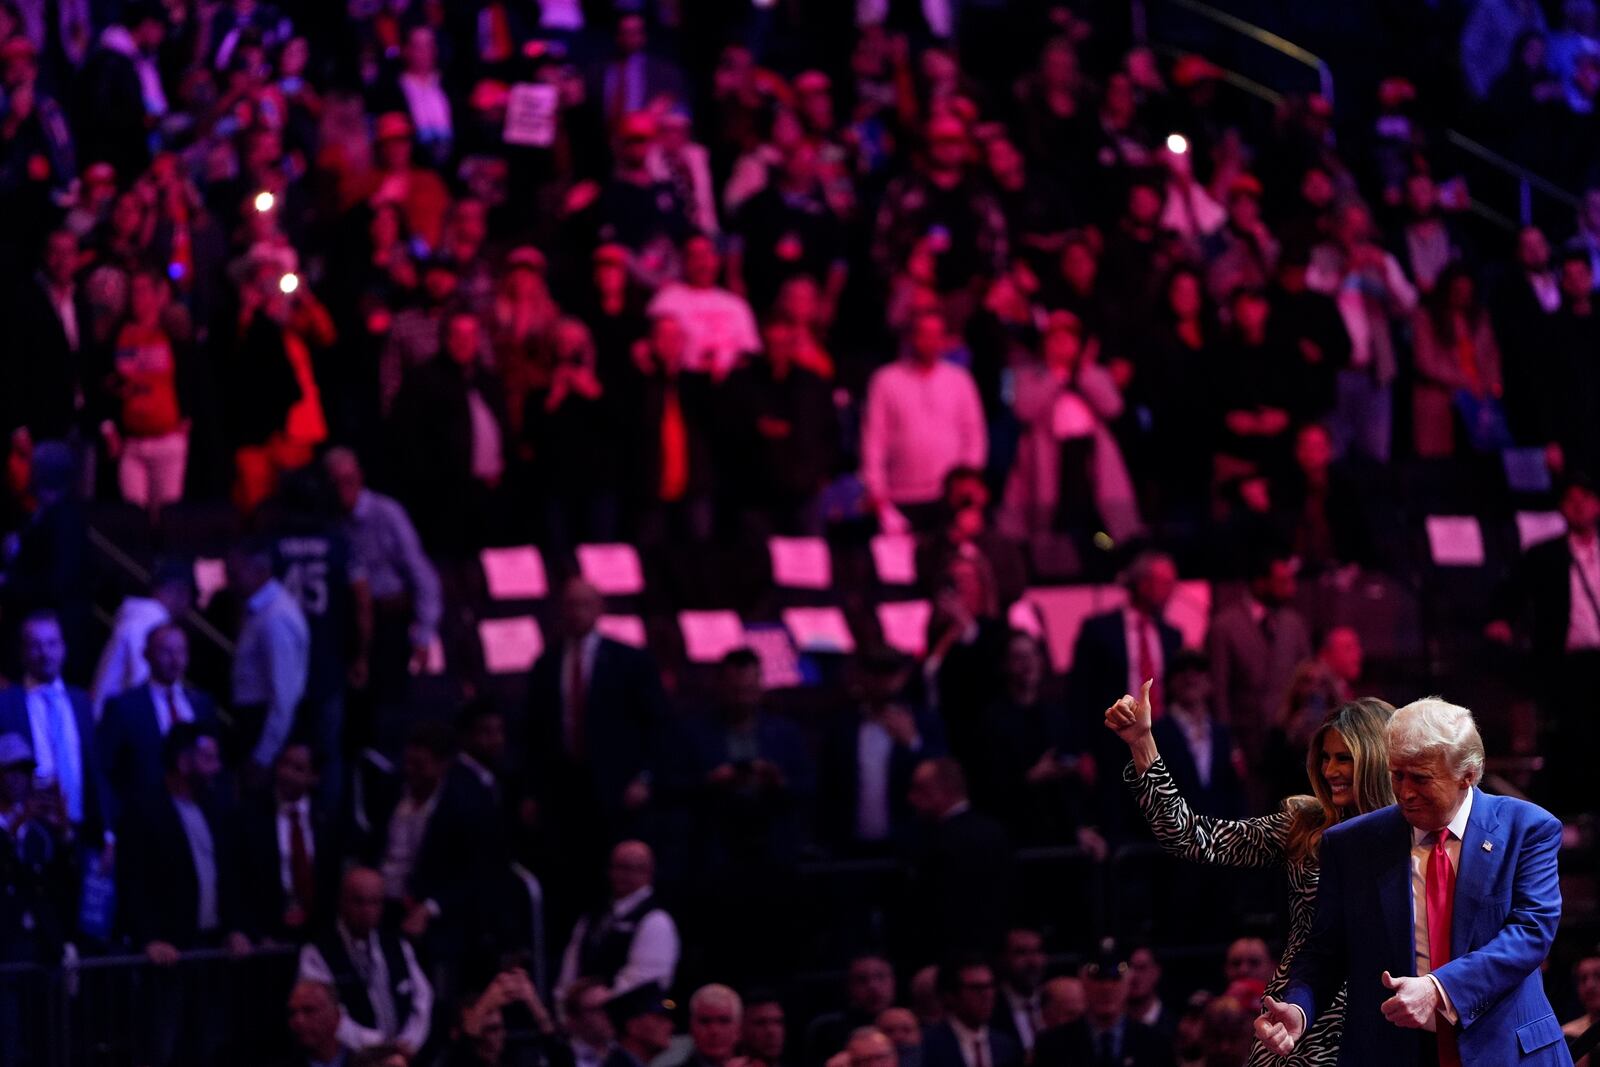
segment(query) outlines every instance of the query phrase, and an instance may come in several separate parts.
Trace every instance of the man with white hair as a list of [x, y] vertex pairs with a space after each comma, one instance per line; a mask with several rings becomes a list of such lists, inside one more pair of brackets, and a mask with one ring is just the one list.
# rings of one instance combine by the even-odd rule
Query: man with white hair
[[1296, 960], [1282, 1003], [1267, 997], [1255, 1028], [1263, 1045], [1284, 1056], [1346, 982], [1348, 999], [1340, 1065], [1437, 1063], [1441, 1067], [1508, 1067], [1512, 1065], [1570, 1065], [1572, 1061], [1542, 986], [1540, 968], [1553, 943], [1561, 912], [1557, 857], [1563, 828], [1557, 819], [1531, 803], [1481, 792], [1485, 748], [1469, 710], [1431, 697], [1399, 709], [1387, 728], [1388, 760], [1397, 804], [1333, 826], [1321, 838], [1318, 913], [1309, 941]]
[[699, 988], [690, 999], [689, 1026], [693, 1047], [685, 1067], [724, 1067], [733, 1059], [741, 1033], [743, 1017], [743, 1003], [738, 993], [726, 985], [710, 984]]

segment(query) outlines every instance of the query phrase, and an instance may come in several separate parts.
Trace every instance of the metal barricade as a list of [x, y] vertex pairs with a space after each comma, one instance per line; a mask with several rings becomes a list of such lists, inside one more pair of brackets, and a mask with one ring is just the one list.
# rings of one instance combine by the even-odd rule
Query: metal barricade
[[296, 953], [291, 947], [273, 947], [236, 957], [217, 949], [187, 952], [172, 966], [156, 966], [145, 955], [74, 958], [55, 968], [29, 964], [0, 965], [0, 1067], [126, 1067], [167, 1061], [250, 1064], [270, 1051], [282, 1033], [284, 995], [293, 979]]

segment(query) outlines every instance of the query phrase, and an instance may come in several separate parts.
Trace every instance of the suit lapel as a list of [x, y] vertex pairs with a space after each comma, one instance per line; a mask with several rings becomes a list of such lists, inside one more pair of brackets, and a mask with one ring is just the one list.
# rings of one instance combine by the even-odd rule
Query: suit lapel
[[[1499, 800], [1474, 787], [1473, 804], [1461, 846], [1455, 889], [1455, 901], [1460, 902], [1463, 898], [1482, 899], [1488, 896], [1501, 864], [1508, 852], [1504, 835], [1499, 826]], [[1470, 942], [1472, 931], [1470, 922], [1454, 921], [1452, 925], [1451, 950], [1453, 958], [1459, 958], [1474, 947]], [[1459, 916], [1463, 910], [1459, 903], [1453, 907], [1453, 915]]]
[[1390, 825], [1384, 832], [1385, 843], [1377, 868], [1378, 895], [1385, 921], [1385, 929], [1389, 931], [1394, 950], [1404, 955], [1408, 974], [1415, 959], [1414, 922], [1411, 895], [1411, 828], [1400, 814], [1398, 807], [1390, 808]]

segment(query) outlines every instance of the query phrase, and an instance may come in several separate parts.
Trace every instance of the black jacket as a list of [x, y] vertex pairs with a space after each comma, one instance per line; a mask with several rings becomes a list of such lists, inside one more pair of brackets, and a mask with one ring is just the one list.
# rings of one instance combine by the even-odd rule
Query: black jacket
[[[123, 817], [116, 849], [118, 905], [121, 927], [136, 947], [160, 940], [184, 949], [201, 943], [203, 935], [198, 926], [200, 884], [190, 843], [177, 808], [169, 792], [164, 791], [158, 798]], [[235, 820], [213, 800], [199, 800], [213, 842], [217, 882], [218, 934], [243, 928]]]
[[[1033, 1057], [1033, 1067], [1079, 1067], [1083, 1065], [1099, 1065], [1094, 1040], [1086, 1019], [1069, 1025], [1052, 1028], [1039, 1034], [1036, 1039]], [[1115, 1062], [1120, 1067], [1171, 1067], [1174, 1059], [1170, 1041], [1157, 1030], [1131, 1020], [1125, 1020], [1118, 1055]]]

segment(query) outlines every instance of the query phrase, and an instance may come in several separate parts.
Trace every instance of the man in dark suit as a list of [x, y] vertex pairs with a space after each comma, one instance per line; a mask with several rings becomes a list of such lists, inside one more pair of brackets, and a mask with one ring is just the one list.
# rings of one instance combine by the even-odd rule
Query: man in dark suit
[[176, 723], [195, 723], [208, 728], [216, 726], [216, 709], [210, 697], [184, 681], [190, 655], [185, 631], [175, 623], [165, 623], [150, 631], [143, 653], [151, 671], [148, 682], [109, 699], [96, 732], [96, 744], [108, 787], [108, 808], [114, 826], [122, 810], [140, 808], [161, 792], [164, 779], [160, 755], [163, 740]]
[[1329, 828], [1322, 838], [1316, 921], [1294, 965], [1281, 1002], [1266, 997], [1255, 1030], [1264, 1047], [1285, 1056], [1342, 987], [1349, 992], [1339, 1058], [1341, 1065], [1438, 1063], [1443, 1067], [1571, 1067], [1572, 1059], [1544, 988], [1542, 971], [1561, 920], [1561, 892], [1558, 863], [1563, 834], [1561, 821], [1528, 802], [1479, 790], [1486, 752], [1470, 710], [1430, 697], [1395, 711], [1386, 730], [1388, 765], [1398, 803]]
[[501, 915], [496, 894], [506, 867], [497, 818], [480, 784], [471, 775], [452, 775], [453, 731], [444, 723], [424, 722], [414, 729], [405, 746], [402, 761], [404, 788], [392, 812], [381, 824], [381, 838], [370, 853], [384, 879], [384, 893], [390, 907], [402, 916], [401, 932], [414, 940], [424, 940], [437, 967], [448, 970], [466, 962], [483, 962], [482, 953], [491, 952]]
[[1268, 728], [1275, 723], [1296, 668], [1313, 654], [1307, 621], [1293, 605], [1296, 592], [1294, 564], [1286, 553], [1260, 554], [1252, 568], [1247, 596], [1216, 613], [1208, 637], [1214, 687], [1213, 701], [1216, 717], [1232, 729], [1248, 752], [1259, 752]]
[[889, 959], [879, 952], [859, 952], [848, 964], [845, 983], [846, 1003], [841, 1010], [828, 1012], [813, 1018], [804, 1035], [804, 1062], [807, 1067], [820, 1067], [845, 1046], [851, 1034], [864, 1027], [872, 1026], [879, 1016], [894, 1005], [896, 986], [895, 972]]
[[[830, 787], [819, 792], [819, 829], [821, 838], [835, 851], [846, 853], [880, 851], [893, 844], [903, 843], [913, 824], [907, 798], [912, 774], [919, 760], [946, 754], [941, 719], [906, 693], [912, 666], [903, 655], [885, 647], [869, 652], [858, 660], [856, 686], [860, 700], [827, 735], [822, 753], [823, 779]], [[858, 1025], [869, 1025], [874, 1017], [868, 1017]]]
[[[1138, 554], [1121, 576], [1129, 601], [1124, 607], [1087, 618], [1082, 624], [1074, 647], [1072, 673], [1068, 687], [1072, 732], [1090, 739], [1090, 751], [1100, 768], [1117, 768], [1125, 762], [1126, 754], [1107, 731], [1096, 728], [1106, 707], [1124, 694], [1141, 692], [1144, 681], [1153, 679], [1152, 707], [1158, 719], [1166, 710], [1165, 673], [1183, 645], [1179, 631], [1164, 619], [1165, 609], [1176, 588], [1178, 575], [1173, 559], [1165, 553], [1150, 551]], [[1117, 774], [1099, 774], [1096, 789], [1103, 830], [1113, 834], [1139, 822]]]
[[312, 794], [319, 776], [310, 744], [296, 738], [283, 747], [274, 763], [272, 788], [249, 804], [243, 816], [245, 912], [248, 931], [253, 935], [281, 941], [301, 941], [332, 915], [337, 898], [341, 855], [336, 827], [328, 812], [314, 802]]
[[1024, 927], [1015, 927], [1007, 931], [996, 969], [999, 985], [992, 1024], [995, 1030], [1013, 1036], [1026, 1053], [1032, 1053], [1037, 1035], [1042, 1026], [1041, 1009], [1041, 989], [1047, 962], [1043, 939], [1038, 930]]
[[1090, 617], [1082, 623], [1075, 646], [1071, 689], [1081, 723], [1098, 719], [1105, 707], [1125, 693], [1141, 691], [1144, 680], [1155, 678], [1152, 706], [1157, 717], [1165, 711], [1164, 672], [1182, 646], [1181, 634], [1162, 617], [1179, 579], [1172, 557], [1160, 552], [1145, 552], [1135, 558], [1121, 577], [1128, 594], [1127, 606]]
[[[232, 821], [216, 795], [215, 783], [221, 772], [220, 746], [215, 734], [195, 724], [182, 723], [167, 733], [162, 750], [165, 789], [141, 807], [123, 812], [116, 855], [119, 917], [126, 935], [158, 969], [173, 966], [185, 950], [225, 946], [233, 954], [247, 954], [251, 944], [242, 932], [237, 842]], [[155, 1006], [148, 1019], [149, 1063], [171, 1063], [182, 1042], [196, 1062], [211, 1062], [226, 1031], [225, 1007], [203, 983], [184, 986], [163, 976], [156, 979]]]
[[651, 799], [650, 777], [661, 740], [665, 698], [656, 669], [647, 654], [601, 635], [596, 627], [604, 606], [600, 593], [584, 579], [574, 577], [563, 587], [560, 604], [561, 639], [551, 645], [534, 665], [529, 682], [529, 735], [525, 740], [542, 829], [554, 854], [563, 857], [558, 869], [570, 873], [550, 880], [552, 922], [573, 921], [585, 904], [603, 891], [595, 875], [604, 869], [608, 843], [623, 836], [631, 820]]
[[605, 127], [612, 130], [623, 116], [649, 108], [657, 98], [666, 97], [677, 103], [687, 103], [686, 84], [682, 72], [669, 62], [649, 54], [646, 19], [641, 13], [623, 13], [617, 20], [613, 56], [593, 69], [589, 77], [589, 99], [598, 102]]
[[37, 764], [37, 777], [54, 782], [80, 844], [96, 847], [104, 840], [109, 841], [105, 804], [106, 792], [95, 743], [94, 727], [89, 698], [83, 690], [67, 686], [60, 675], [68, 651], [58, 618], [51, 612], [35, 612], [22, 623], [23, 685], [0, 690], [0, 734], [15, 733], [29, 741]]
[[996, 985], [994, 973], [981, 957], [959, 957], [939, 966], [937, 985], [945, 1010], [945, 1021], [924, 1029], [922, 1059], [924, 1067], [1019, 1067], [1024, 1061], [1024, 1052], [1014, 1037], [990, 1027], [996, 1004]]
[[[961, 952], [986, 952], [998, 943], [1009, 916], [1012, 851], [1004, 826], [972, 809], [964, 771], [954, 759], [942, 758], [923, 761], [913, 774], [909, 803], [927, 825], [924, 841], [915, 862], [916, 896], [924, 911], [914, 935], [926, 955], [938, 956]], [[993, 1005], [982, 1019], [986, 1024]]]
[[1211, 715], [1210, 699], [1212, 688], [1210, 664], [1205, 655], [1181, 650], [1172, 662], [1167, 674], [1168, 712], [1151, 730], [1181, 795], [1197, 814], [1225, 818], [1237, 818], [1243, 816], [1243, 798], [1233, 738], [1229, 730]]
[[88, 350], [91, 342], [89, 309], [82, 287], [76, 283], [80, 249], [75, 235], [65, 229], [52, 232], [46, 239], [40, 272], [15, 296], [10, 327], [15, 353], [5, 370], [4, 427], [8, 435], [19, 428], [26, 429], [34, 442], [71, 439], [85, 429]]
[[1550, 754], [1550, 801], [1562, 812], [1582, 810], [1590, 799], [1591, 754], [1600, 736], [1595, 715], [1574, 713], [1574, 709], [1600, 707], [1600, 497], [1593, 483], [1575, 477], [1563, 487], [1559, 508], [1567, 524], [1567, 535], [1530, 547], [1498, 597], [1498, 618], [1485, 629], [1489, 639], [1508, 645], [1514, 638], [1513, 622], [1530, 637], [1532, 674], [1539, 680], [1537, 695], [1540, 704], [1541, 750]]
[[1077, 1022], [1050, 1029], [1039, 1035], [1032, 1062], [1038, 1067], [1170, 1067], [1174, 1062], [1171, 1043], [1161, 1032], [1127, 1017], [1127, 959], [1109, 944], [1082, 971], [1087, 1012]]

